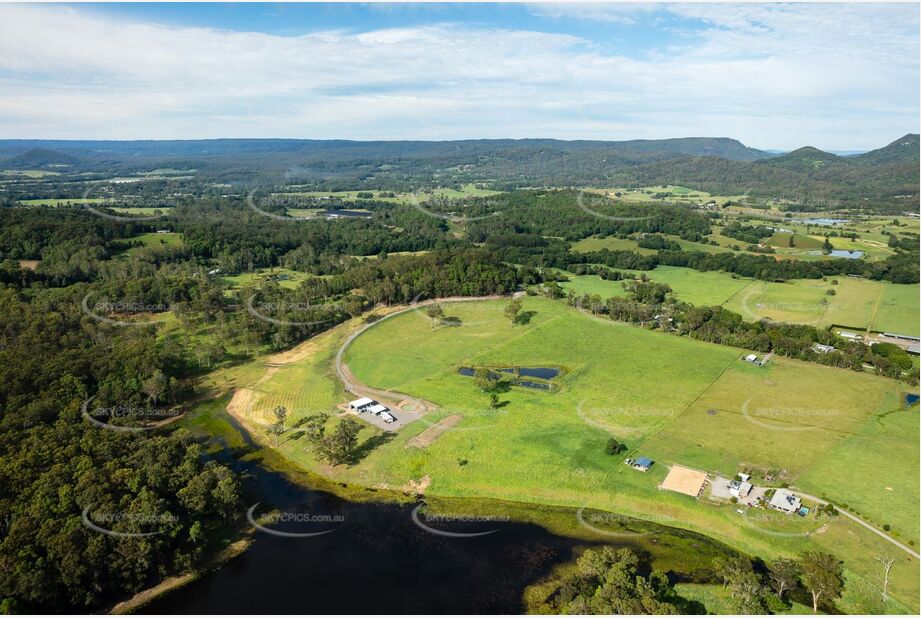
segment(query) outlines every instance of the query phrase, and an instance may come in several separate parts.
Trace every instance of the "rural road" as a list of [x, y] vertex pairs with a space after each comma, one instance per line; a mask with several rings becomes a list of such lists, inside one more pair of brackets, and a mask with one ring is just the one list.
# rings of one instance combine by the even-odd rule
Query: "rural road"
[[[835, 509], [841, 514], [881, 537], [918, 559], [921, 559], [921, 555], [910, 547], [896, 540], [889, 535], [870, 524], [853, 514], [835, 504]], [[823, 505], [828, 504], [828, 501], [799, 490], [794, 488], [789, 488], [800, 496], [814, 501]]]
[[372, 327], [386, 320], [410, 311], [435, 303], [467, 302], [511, 298], [508, 296], [495, 295], [491, 296], [469, 297], [450, 297], [434, 299], [412, 304], [407, 307], [389, 314], [373, 322], [367, 323], [358, 330], [347, 337], [337, 352], [335, 360], [336, 373], [347, 391], [359, 397], [372, 395], [377, 397], [399, 401], [404, 400], [410, 401], [417, 406], [416, 412], [421, 414], [428, 410], [432, 405], [402, 393], [373, 388], [359, 381], [343, 362], [344, 354], [353, 341], [359, 336]]

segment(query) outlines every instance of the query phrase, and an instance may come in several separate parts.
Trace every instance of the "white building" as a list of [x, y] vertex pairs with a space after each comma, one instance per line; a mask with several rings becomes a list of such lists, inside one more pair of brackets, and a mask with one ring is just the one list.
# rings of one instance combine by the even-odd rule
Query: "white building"
[[770, 502], [770, 506], [785, 513], [796, 513], [801, 507], [801, 499], [788, 490], [783, 488], [777, 489]]
[[749, 495], [753, 487], [751, 483], [744, 481], [738, 481], [734, 480], [730, 482], [730, 495], [737, 498], [744, 498]]
[[375, 400], [365, 397], [350, 401], [348, 405], [349, 409], [359, 412], [363, 412], [368, 410], [372, 406], [376, 404]]
[[388, 412], [390, 410], [385, 406], [379, 403], [375, 403], [369, 407], [367, 411], [375, 415], [381, 415]]
[[381, 413], [381, 417], [384, 421], [386, 423], [392, 423], [396, 421], [396, 418], [388, 412], [387, 413], [386, 411]]

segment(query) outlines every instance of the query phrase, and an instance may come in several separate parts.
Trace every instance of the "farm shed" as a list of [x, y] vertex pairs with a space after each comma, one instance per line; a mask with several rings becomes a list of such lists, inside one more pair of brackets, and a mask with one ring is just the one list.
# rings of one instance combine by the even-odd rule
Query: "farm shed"
[[377, 403], [368, 408], [369, 412], [375, 415], [380, 415], [389, 411], [389, 408], [381, 404]]
[[360, 412], [364, 411], [374, 405], [376, 402], [370, 398], [364, 397], [349, 402], [348, 407], [353, 410]]
[[699, 498], [707, 481], [707, 473], [677, 465], [673, 465], [659, 489], [664, 489], [687, 495], [695, 498]]
[[639, 457], [630, 464], [636, 469], [644, 472], [650, 469], [654, 462], [650, 459], [646, 457]]

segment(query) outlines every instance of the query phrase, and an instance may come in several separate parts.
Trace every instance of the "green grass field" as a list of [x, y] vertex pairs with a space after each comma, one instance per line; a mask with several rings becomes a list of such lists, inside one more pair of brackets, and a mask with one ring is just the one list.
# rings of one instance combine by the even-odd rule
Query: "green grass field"
[[157, 214], [166, 214], [172, 211], [172, 207], [114, 207], [110, 209], [119, 213], [141, 216], [149, 216]]
[[143, 246], [130, 248], [124, 254], [131, 255], [148, 248], [153, 249], [166, 248], [180, 246], [182, 243], [182, 234], [175, 232], [163, 233], [149, 232], [133, 237], [129, 240], [142, 242]]
[[309, 274], [281, 267], [277, 267], [273, 269], [260, 269], [256, 272], [243, 273], [235, 275], [221, 276], [220, 280], [226, 285], [233, 288], [240, 288], [244, 286], [272, 276], [278, 276], [287, 277], [277, 281], [280, 287], [291, 289], [295, 289], [306, 279], [313, 276]]
[[921, 327], [919, 327], [919, 316], [921, 312], [919, 308], [919, 294], [921, 294], [921, 284], [905, 285], [887, 284], [880, 303], [877, 316], [872, 326], [874, 330], [914, 336], [921, 336]]
[[[898, 410], [901, 385], [891, 380], [782, 358], [761, 369], [738, 360], [742, 351], [633, 327], [590, 316], [542, 297], [525, 297], [524, 310], [531, 313], [529, 323], [512, 326], [502, 313], [506, 301], [445, 304], [446, 314], [460, 319], [461, 326], [432, 328], [426, 316], [413, 311], [380, 323], [357, 338], [344, 356], [355, 376], [374, 387], [398, 390], [436, 403], [439, 408], [389, 439], [370, 426], [358, 438], [366, 447], [361, 462], [333, 469], [317, 462], [295, 428], [289, 429], [277, 451], [300, 467], [343, 482], [403, 490], [422, 483], [430, 497], [477, 498], [575, 508], [585, 506], [697, 531], [765, 559], [818, 548], [830, 550], [846, 561], [850, 587], [875, 585], [872, 557], [895, 548], [842, 517], [824, 522], [822, 534], [807, 536], [818, 524], [767, 512], [758, 520], [743, 519], [732, 509], [657, 489], [670, 464], [677, 463], [730, 474], [744, 466], [786, 471], [784, 481], [852, 505], [873, 522], [880, 512], [871, 506], [903, 507], [916, 492], [910, 477], [893, 486], [896, 502], [878, 503], [881, 489], [847, 481], [857, 465], [879, 465], [872, 451], [881, 444], [918, 441], [902, 422], [911, 412]], [[214, 373], [208, 383], [247, 389], [232, 404], [256, 437], [264, 442], [273, 407], [283, 405], [289, 410], [289, 426], [318, 411], [335, 412], [335, 406], [351, 398], [335, 377], [332, 358], [348, 332], [358, 326], [357, 319], [310, 340], [289, 353], [288, 365], [268, 358]], [[458, 365], [564, 366], [567, 371], [552, 394], [516, 386], [500, 395], [504, 406], [494, 411], [471, 379], [457, 374]], [[906, 559], [893, 574], [894, 612], [918, 607], [918, 562]], [[631, 453], [651, 456], [658, 462], [649, 473], [638, 473], [603, 451], [610, 435], [626, 443]], [[409, 440], [448, 414], [461, 414], [464, 420], [424, 449], [406, 447]], [[889, 471], [917, 465], [917, 455], [904, 448], [887, 450]], [[918, 509], [907, 508], [900, 518], [889, 517], [893, 530], [918, 529]], [[845, 601], [843, 608], [862, 607], [862, 596]]]
[[44, 170], [0, 170], [0, 174], [7, 176], [20, 177], [35, 179], [53, 176], [59, 176], [60, 172]]
[[107, 198], [47, 198], [45, 199], [28, 199], [19, 201], [24, 205], [31, 206], [53, 206], [66, 205], [89, 204], [103, 204], [112, 202]]
[[[383, 196], [384, 192], [375, 190], [369, 191], [362, 191], [358, 190], [326, 192], [320, 191], [299, 191], [293, 189], [277, 195], [297, 197], [317, 198], [322, 197], [333, 197], [345, 200], [357, 200], [359, 193], [371, 193], [374, 200], [392, 203], [406, 204], [411, 202], [413, 198], [412, 193], [397, 193], [393, 196]], [[441, 197], [455, 199], [470, 197], [486, 197], [499, 194], [502, 192], [478, 188], [472, 184], [464, 184], [461, 190], [445, 187], [423, 190], [417, 196], [418, 201], [425, 201], [433, 197]], [[309, 209], [289, 209], [289, 215], [291, 210], [311, 210]]]
[[[918, 336], [921, 301], [919, 285], [896, 284], [842, 276], [825, 280], [802, 279], [779, 283], [740, 278], [721, 272], [702, 272], [679, 267], [660, 266], [646, 273], [650, 280], [671, 286], [675, 297], [695, 305], [722, 305], [751, 321], [767, 318], [776, 321], [807, 324], [822, 328], [833, 325]], [[561, 284], [564, 288], [573, 290], [578, 294], [596, 294], [604, 298], [627, 295], [620, 282], [604, 280], [596, 275], [574, 275], [566, 273], [570, 280]], [[835, 291], [835, 295], [828, 295], [829, 290]]]

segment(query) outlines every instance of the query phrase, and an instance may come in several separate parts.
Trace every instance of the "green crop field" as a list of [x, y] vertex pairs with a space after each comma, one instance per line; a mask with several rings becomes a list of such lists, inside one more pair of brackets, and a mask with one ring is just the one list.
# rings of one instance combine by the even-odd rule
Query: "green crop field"
[[60, 175], [60, 172], [41, 170], [0, 170], [0, 174], [8, 176], [21, 177], [33, 179]]
[[110, 209], [119, 213], [141, 216], [149, 216], [159, 214], [166, 214], [172, 211], [172, 207], [114, 207]]
[[[779, 358], [761, 369], [738, 359], [743, 351], [597, 319], [549, 299], [528, 296], [523, 302], [530, 322], [512, 326], [502, 313], [506, 301], [445, 304], [446, 315], [459, 318], [460, 326], [434, 328], [422, 312], [412, 311], [377, 324], [354, 341], [344, 359], [358, 379], [377, 388], [393, 389], [437, 403], [438, 408], [389, 439], [370, 426], [362, 431], [363, 457], [358, 464], [331, 469], [316, 462], [296, 428], [299, 420], [348, 400], [332, 369], [335, 352], [358, 321], [332, 329], [291, 351], [288, 364], [264, 360], [214, 373], [209, 382], [243, 388], [230, 405], [258, 439], [265, 441], [272, 408], [281, 404], [289, 410], [289, 429], [278, 451], [299, 466], [345, 482], [401, 489], [423, 484], [431, 496], [488, 498], [571, 507], [587, 506], [698, 531], [760, 556], [793, 555], [810, 548], [830, 549], [845, 560], [852, 581], [873, 586], [872, 556], [892, 549], [886, 542], [842, 517], [824, 522], [821, 535], [810, 535], [818, 523], [766, 512], [757, 519], [744, 519], [731, 508], [656, 489], [673, 462], [729, 475], [744, 467], [775, 471], [787, 482], [851, 505], [877, 524], [890, 524], [907, 542], [918, 525], [917, 508], [887, 516], [883, 509], [904, 507], [912, 478], [894, 484], [890, 502], [879, 501], [886, 489], [862, 481], [845, 485], [853, 465], [883, 465], [872, 452], [881, 444], [910, 442], [908, 411], [899, 409], [901, 385], [888, 379]], [[457, 366], [560, 366], [567, 370], [554, 393], [514, 386], [499, 395], [504, 405], [494, 411], [471, 379], [457, 374]], [[893, 572], [892, 594], [908, 607], [917, 608], [918, 562], [910, 559]], [[626, 443], [631, 453], [650, 456], [658, 462], [648, 474], [638, 473], [603, 451], [610, 435]], [[463, 415], [461, 422], [424, 449], [406, 447], [409, 440], [449, 414]], [[888, 470], [917, 466], [917, 455], [901, 447], [886, 450]], [[845, 606], [856, 607], [860, 600], [850, 599]]]
[[277, 281], [280, 287], [291, 289], [295, 289], [306, 279], [313, 276], [309, 274], [285, 268], [277, 267], [273, 269], [260, 269], [256, 272], [250, 272], [233, 275], [221, 276], [220, 280], [226, 285], [233, 288], [240, 288], [258, 281], [273, 276], [283, 277]]
[[133, 241], [139, 241], [143, 243], [143, 247], [136, 247], [129, 250], [125, 253], [130, 254], [135, 253], [144, 248], [157, 248], [178, 246], [182, 244], [182, 234], [175, 232], [161, 233], [152, 232], [146, 233], [130, 238]]
[[[276, 195], [282, 196], [316, 198], [323, 197], [333, 197], [345, 200], [358, 200], [358, 193], [371, 193], [375, 201], [380, 201], [392, 203], [410, 203], [413, 199], [413, 193], [397, 193], [393, 196], [384, 197], [382, 191], [375, 190], [363, 191], [358, 190], [325, 192], [321, 191], [299, 191], [294, 189]], [[425, 201], [433, 197], [440, 197], [454, 199], [470, 197], [486, 197], [499, 194], [502, 192], [479, 188], [472, 184], [464, 184], [460, 190], [445, 187], [421, 190], [416, 197], [419, 201]]]
[[[880, 527], [889, 525], [893, 533], [903, 540], [911, 540], [918, 547], [919, 539], [917, 490], [920, 484], [918, 443], [919, 421], [918, 410], [916, 405], [912, 410], [896, 410], [869, 418], [850, 435], [839, 442], [808, 469], [798, 483], [805, 489], [846, 506]], [[892, 461], [900, 462], [898, 466], [889, 466]], [[861, 474], [854, 474], [855, 470], [867, 471]]]
[[876, 318], [873, 324], [873, 330], [916, 336], [921, 335], [919, 324], [919, 316], [921, 312], [919, 297], [921, 290], [919, 284], [908, 285], [886, 284]]
[[67, 205], [90, 204], [103, 204], [112, 202], [107, 198], [46, 198], [44, 199], [28, 199], [19, 201], [24, 205], [31, 206], [52, 206]]
[[628, 238], [607, 237], [603, 238], [590, 237], [581, 240], [573, 244], [572, 251], [585, 252], [599, 251], [603, 249], [608, 249], [614, 251], [632, 251], [646, 255], [652, 255], [657, 253], [657, 250], [643, 248], [639, 248], [635, 240]]
[[[825, 327], [833, 325], [847, 326], [855, 329], [897, 333], [918, 336], [920, 314], [919, 285], [894, 284], [844, 276], [822, 280], [801, 279], [781, 283], [739, 278], [723, 272], [702, 272], [679, 267], [660, 266], [645, 273], [651, 281], [668, 284], [677, 298], [695, 305], [722, 305], [751, 321], [767, 319]], [[626, 295], [621, 282], [604, 280], [596, 275], [574, 275], [565, 272], [570, 281], [562, 283], [563, 288], [575, 291], [578, 295], [596, 294], [603, 298]]]
[[597, 295], [604, 299], [612, 297], [619, 297], [627, 295], [627, 291], [623, 287], [621, 281], [605, 280], [596, 275], [577, 275], [567, 274], [569, 281], [561, 283], [562, 287], [567, 290], [573, 290], [576, 294], [581, 296], [586, 294]]

